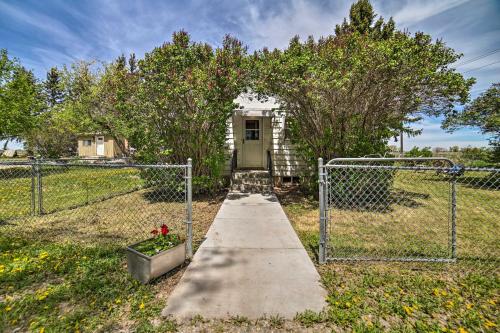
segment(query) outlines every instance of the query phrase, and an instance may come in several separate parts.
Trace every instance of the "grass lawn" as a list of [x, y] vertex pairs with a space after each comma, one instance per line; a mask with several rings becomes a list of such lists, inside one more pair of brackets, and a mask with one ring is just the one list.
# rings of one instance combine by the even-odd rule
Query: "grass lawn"
[[[352, 330], [357, 331], [438, 331], [459, 332], [494, 331], [498, 330], [500, 277], [498, 262], [476, 261], [477, 257], [498, 255], [498, 221], [489, 217], [499, 217], [498, 198], [499, 192], [460, 185], [460, 192], [469, 193], [469, 200], [459, 201], [459, 256], [469, 258], [454, 264], [403, 263], [331, 263], [317, 267], [328, 293], [328, 308], [322, 313], [304, 312], [291, 321], [278, 317], [264, 318], [254, 321], [239, 317], [222, 320], [206, 320], [199, 316], [183, 323], [159, 317], [167, 298], [181, 277], [185, 268], [180, 268], [146, 286], [131, 279], [127, 273], [123, 246], [148, 237], [153, 224], [166, 222], [172, 231], [184, 235], [185, 205], [181, 202], [168, 199], [171, 195], [142, 188], [142, 181], [136, 172], [127, 169], [107, 170], [112, 174], [100, 173], [101, 169], [89, 180], [86, 173], [71, 172], [55, 173], [46, 177], [47, 197], [60, 198], [52, 202], [54, 213], [33, 217], [29, 216], [29, 205], [23, 216], [9, 213], [17, 208], [0, 209], [4, 214], [0, 221], [0, 331], [65, 332], [147, 332], [180, 331], [186, 332], [299, 331], [323, 332]], [[397, 202], [391, 211], [375, 213], [340, 210], [331, 212], [338, 222], [331, 231], [331, 246], [345, 255], [390, 254], [405, 232], [413, 231], [419, 242], [402, 243], [400, 248], [412, 255], [448, 255], [447, 187], [433, 180], [421, 178], [420, 187], [401, 179], [396, 179], [396, 188], [408, 194], [403, 197], [411, 199]], [[315, 263], [318, 247], [318, 203], [299, 192], [282, 190], [277, 195], [299, 236]], [[193, 203], [194, 246], [199, 246], [219, 208], [222, 199], [198, 198]], [[21, 189], [30, 188], [30, 178], [11, 177], [0, 181], [0, 198], [20, 197]], [[67, 188], [86, 181], [93, 190], [78, 194], [81, 189], [77, 186], [70, 191], [57, 190], [57, 182]], [[361, 230], [348, 221], [365, 225]], [[419, 247], [422, 242], [436, 245]], [[5, 186], [7, 182], [21, 186]], [[387, 237], [379, 238], [384, 233], [390, 232]], [[369, 226], [368, 221], [380, 221]], [[398, 219], [402, 212], [406, 218]], [[430, 233], [416, 232], [423, 229]]]
[[[143, 187], [146, 181], [140, 177], [138, 170], [129, 168], [119, 169], [75, 167], [68, 169], [46, 167], [44, 171], [43, 183], [44, 209], [47, 214], [40, 216], [31, 216], [30, 208], [31, 170], [22, 168], [0, 169], [0, 332], [8, 331], [57, 332], [84, 331], [89, 332], [170, 330], [176, 328], [176, 323], [158, 318], [167, 297], [181, 276], [184, 268], [179, 269], [145, 287], [129, 277], [126, 266], [124, 246], [149, 237], [153, 227], [166, 223], [171, 231], [185, 237], [186, 206], [184, 202], [183, 185], [180, 193], [174, 190], [160, 191]], [[195, 249], [199, 246], [220, 206], [221, 198], [198, 198], [193, 201], [193, 232]], [[148, 176], [151, 184], [163, 179], [158, 172], [153, 171]]]
[[[453, 264], [431, 263], [363, 262], [333, 262], [318, 267], [323, 282], [328, 291], [328, 307], [322, 314], [306, 313], [299, 315], [296, 319], [304, 325], [314, 327], [319, 322], [335, 330], [374, 331], [417, 331], [470, 332], [497, 331], [499, 326], [500, 277], [498, 257], [499, 253], [500, 194], [498, 190], [480, 189], [476, 186], [459, 185], [458, 218], [458, 256], [465, 259]], [[331, 256], [384, 256], [398, 255], [417, 256], [434, 255], [447, 256], [449, 226], [446, 203], [449, 191], [446, 185], [418, 174], [419, 183], [406, 177], [395, 178], [395, 189], [411, 192], [413, 203], [402, 200], [396, 203], [391, 211], [383, 212], [358, 212], [336, 209], [331, 212], [332, 227], [330, 235]], [[319, 240], [318, 229], [319, 214], [317, 201], [303, 195], [295, 189], [278, 193], [281, 202], [299, 237], [315, 262]], [[411, 242], [405, 242], [405, 236], [408, 232], [412, 235]], [[494, 261], [476, 260], [479, 258], [498, 259]]]
[[[160, 215], [173, 214], [167, 217], [171, 231], [184, 235], [184, 203], [150, 202], [143, 192], [139, 191], [86, 206], [26, 220], [20, 220], [6, 226], [1, 226], [6, 232], [0, 233], [0, 332], [14, 330], [38, 332], [95, 332], [124, 331], [151, 332], [176, 330], [177, 323], [159, 318], [161, 310], [165, 305], [166, 299], [181, 276], [184, 268], [178, 269], [148, 285], [143, 286], [128, 276], [123, 245], [149, 236], [150, 226], [146, 222]], [[195, 199], [193, 203], [193, 231], [195, 248], [200, 244], [220, 206], [221, 198], [215, 199]]]
[[[62, 167], [42, 166], [42, 186], [43, 210], [47, 213], [69, 208], [81, 206], [116, 195], [130, 192], [140, 188], [144, 185], [144, 180], [139, 177], [139, 170], [131, 168], [122, 168], [118, 169], [110, 168], [71, 166], [73, 167]], [[28, 216], [32, 211], [31, 204], [32, 172], [31, 167], [8, 167], [3, 166], [0, 170], [0, 221], [13, 218]], [[35, 194], [35, 201], [38, 205], [38, 198]]]

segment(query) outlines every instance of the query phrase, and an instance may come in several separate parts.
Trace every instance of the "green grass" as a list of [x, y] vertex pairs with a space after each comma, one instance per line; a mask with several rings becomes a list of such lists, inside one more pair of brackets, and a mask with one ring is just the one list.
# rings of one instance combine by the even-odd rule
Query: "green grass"
[[[69, 168], [44, 166], [42, 170], [42, 184], [43, 212], [48, 213], [80, 206], [139, 189], [144, 185], [144, 180], [139, 177], [139, 170], [130, 168], [107, 168], [74, 166]], [[0, 221], [30, 215], [32, 211], [31, 192], [32, 185], [31, 168], [16, 167], [0, 169]], [[38, 196], [35, 194], [35, 201], [38, 205]]]
[[[141, 188], [147, 180], [142, 180], [136, 170], [131, 169], [77, 168], [57, 172], [45, 170], [47, 174], [43, 180], [46, 212], [53, 211], [40, 216], [30, 216], [29, 193], [31, 182], [29, 170], [19, 169], [0, 170], [0, 201], [0, 329], [1, 333], [15, 330], [37, 332], [91, 332], [130, 331], [139, 332], [176, 331], [177, 323], [161, 317], [160, 313], [165, 304], [166, 298], [182, 274], [183, 268], [178, 269], [146, 286], [141, 285], [128, 275], [124, 251], [125, 246], [150, 237], [152, 229], [166, 223], [172, 233], [185, 238], [186, 206], [175, 191], [161, 193], [153, 188]], [[194, 249], [198, 247], [207, 231], [220, 205], [220, 201], [198, 198], [193, 201], [193, 219]], [[29, 202], [25, 205], [19, 205], [23, 198]]]
[[[331, 208], [330, 245], [332, 254], [338, 257], [405, 258], [451, 258], [451, 214], [450, 183], [446, 177], [429, 172], [400, 171], [395, 177], [391, 195], [386, 202], [380, 200], [378, 205], [365, 209], [353, 209], [356, 196], [348, 199], [348, 207], [335, 207]], [[496, 179], [488, 173], [475, 172], [461, 178], [457, 185], [457, 255], [462, 258], [498, 258], [500, 254], [498, 246], [499, 237], [495, 237], [500, 227], [500, 197], [499, 184], [491, 182], [481, 187], [482, 179]], [[371, 184], [376, 184], [377, 180], [375, 172], [370, 178]], [[337, 174], [332, 171], [332, 181], [335, 182]]]
[[[471, 173], [466, 182], [458, 183], [457, 221], [458, 239], [458, 263], [340, 262], [332, 262], [317, 267], [328, 293], [328, 308], [322, 313], [304, 312], [295, 319], [307, 327], [322, 323], [339, 330], [370, 331], [488, 332], [498, 330], [500, 278], [498, 261], [500, 238], [498, 231], [500, 226], [500, 191], [494, 186], [481, 186], [488, 175]], [[417, 257], [449, 257], [449, 233], [448, 212], [449, 184], [434, 176], [422, 173], [407, 175], [398, 175], [395, 180], [395, 189], [402, 199], [394, 201], [386, 211], [335, 209], [331, 210], [330, 256], [359, 257], [363, 256], [382, 257], [412, 256]], [[318, 227], [319, 219], [318, 202], [294, 191], [279, 194], [280, 200], [298, 235], [313, 260], [317, 262], [317, 255], [319, 240]]]
[[41, 243], [0, 237], [0, 327], [0, 331], [7, 331], [18, 327], [32, 331], [60, 332], [67, 331], [107, 331], [120, 329], [121, 319], [131, 320], [138, 323], [158, 316], [163, 305], [161, 301], [155, 298], [155, 286], [144, 286], [130, 278], [123, 267], [123, 249], [111, 246], [85, 246], [68, 243]]

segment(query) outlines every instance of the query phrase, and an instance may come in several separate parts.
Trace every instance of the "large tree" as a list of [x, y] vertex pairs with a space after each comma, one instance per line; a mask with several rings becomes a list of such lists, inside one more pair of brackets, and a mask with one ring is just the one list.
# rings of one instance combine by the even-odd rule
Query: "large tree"
[[193, 171], [195, 176], [208, 182], [218, 181], [225, 159], [225, 139], [228, 120], [235, 106], [233, 101], [245, 86], [245, 56], [246, 50], [238, 40], [228, 36], [224, 39], [221, 48], [214, 49], [207, 44], [191, 42], [188, 33], [181, 31], [173, 34], [172, 42], [168, 42], [146, 54], [144, 59], [138, 62], [141, 81], [138, 102], [141, 119], [136, 124], [144, 128], [141, 135], [135, 143], [140, 158], [150, 161], [164, 161], [174, 163], [185, 163], [190, 156], [194, 162]]
[[454, 109], [446, 114], [446, 117], [441, 126], [451, 132], [463, 127], [472, 127], [479, 128], [483, 134], [490, 136], [490, 143], [494, 149], [494, 158], [495, 162], [500, 162], [500, 83], [494, 83], [490, 88], [461, 110]]
[[92, 91], [90, 101], [86, 112], [93, 125], [94, 131], [111, 135], [124, 153], [127, 153], [125, 141], [127, 138], [133, 145], [136, 140], [137, 135], [141, 135], [145, 130], [141, 116], [138, 112], [138, 108], [137, 95], [139, 87], [139, 75], [136, 70], [135, 59], [135, 55], [131, 55], [129, 59], [129, 68], [126, 67], [126, 58], [122, 54], [116, 61], [104, 67], [104, 72], [99, 78]]
[[6, 50], [2, 49], [0, 52], [0, 140], [5, 140], [5, 147], [9, 141], [23, 139], [30, 130], [36, 126], [37, 116], [43, 109], [43, 100], [39, 83], [36, 80], [32, 72], [22, 67], [16, 59], [10, 59]]
[[256, 68], [254, 80], [255, 87], [260, 93], [276, 96], [289, 115], [292, 140], [297, 146], [299, 152], [313, 167], [318, 158], [353, 157], [379, 153], [383, 154], [388, 149], [387, 141], [402, 131], [412, 135], [419, 133], [407, 126], [425, 115], [436, 115], [448, 112], [458, 103], [466, 103], [468, 96], [468, 91], [474, 80], [466, 80], [449, 66], [460, 57], [440, 40], [434, 41], [430, 36], [420, 32], [411, 35], [407, 32], [396, 30], [392, 18], [386, 22], [382, 17], [377, 20], [369, 1], [362, 0], [355, 3], [351, 8], [349, 19], [335, 28], [335, 34], [315, 40], [312, 36], [302, 43], [297, 36], [291, 40], [287, 49], [270, 51], [265, 49], [253, 55]]

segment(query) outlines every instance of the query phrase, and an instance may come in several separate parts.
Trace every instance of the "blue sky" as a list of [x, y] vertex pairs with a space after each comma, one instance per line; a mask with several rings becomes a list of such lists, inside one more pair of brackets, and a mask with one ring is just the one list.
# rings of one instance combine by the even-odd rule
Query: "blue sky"
[[[304, 38], [311, 34], [316, 37], [332, 33], [336, 23], [340, 23], [347, 14], [352, 1], [299, 0], [281, 1], [242, 1], [238, 0], [216, 1], [126, 1], [122, 0], [90, 1], [63, 0], [25, 1], [0, 0], [0, 48], [7, 48], [10, 54], [18, 58], [40, 78], [44, 78], [47, 70], [53, 66], [60, 66], [82, 59], [95, 59], [109, 61], [124, 53], [134, 52], [139, 56], [170, 39], [172, 32], [181, 29], [187, 30], [195, 40], [218, 45], [226, 33], [236, 36], [248, 45], [251, 50], [266, 47], [286, 47], [290, 38], [297, 34]], [[500, 81], [500, 51], [494, 51], [500, 49], [500, 0], [371, 0], [376, 12], [386, 18], [393, 16], [399, 29], [407, 28], [411, 33], [419, 30], [430, 34], [435, 38], [440, 38], [464, 56], [457, 64], [472, 60], [491, 51], [491, 55], [456, 67], [465, 75], [476, 77], [478, 82], [472, 89], [473, 98], [483, 91], [492, 83]], [[423, 135], [405, 140], [405, 147], [417, 146], [448, 147], [452, 145], [468, 146], [487, 146], [487, 139], [475, 130], [461, 130], [453, 134], [447, 134], [439, 128], [440, 119], [427, 119], [414, 127], [423, 128]]]

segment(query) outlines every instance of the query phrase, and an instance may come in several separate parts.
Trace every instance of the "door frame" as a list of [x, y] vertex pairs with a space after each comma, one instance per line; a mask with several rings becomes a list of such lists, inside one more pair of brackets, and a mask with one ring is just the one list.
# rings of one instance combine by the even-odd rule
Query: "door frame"
[[[95, 137], [96, 147], [96, 156], [106, 156], [105, 151], [105, 137], [103, 136], [97, 136]], [[99, 154], [99, 138], [102, 138], [102, 154]]]
[[[263, 117], [253, 116], [242, 116], [242, 145], [241, 165], [240, 169], [258, 169], [265, 168], [263, 155], [264, 143], [264, 124]], [[246, 121], [248, 120], [257, 120], [259, 123], [259, 137], [260, 147], [258, 157], [259, 155], [260, 165], [252, 165], [250, 166], [245, 163], [245, 153]]]

